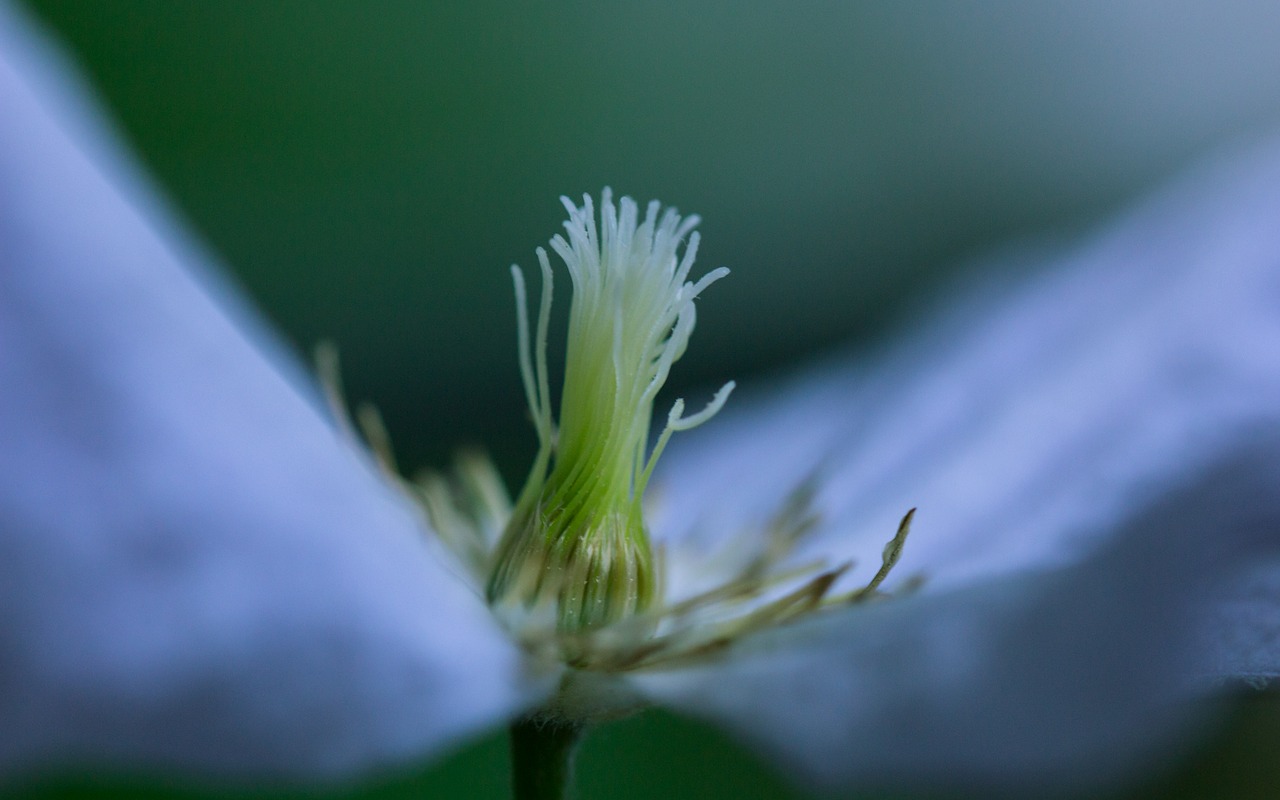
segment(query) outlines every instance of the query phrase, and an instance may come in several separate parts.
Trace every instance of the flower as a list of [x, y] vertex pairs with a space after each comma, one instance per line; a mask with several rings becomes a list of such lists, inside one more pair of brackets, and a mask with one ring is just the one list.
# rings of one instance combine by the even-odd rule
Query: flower
[[[641, 221], [636, 203], [627, 196], [616, 207], [608, 188], [601, 195], [599, 226], [590, 195], [579, 208], [566, 198], [568, 240], [558, 235], [551, 242], [573, 280], [574, 296], [569, 312], [568, 349], [559, 421], [553, 415], [546, 348], [554, 279], [547, 253], [538, 248], [543, 288], [535, 336], [529, 332], [524, 274], [514, 266], [522, 380], [540, 446], [528, 479], [513, 506], [494, 467], [481, 456], [464, 455], [453, 481], [430, 473], [415, 482], [396, 481], [424, 507], [431, 529], [530, 658], [547, 660], [555, 669], [568, 665], [556, 695], [538, 714], [578, 722], [617, 713], [609, 694], [621, 696], [623, 708], [636, 701], [620, 675], [707, 660], [754, 633], [816, 613], [882, 598], [879, 588], [901, 556], [913, 511], [903, 517], [870, 580], [852, 591], [835, 591], [851, 564], [796, 564], [792, 555], [816, 525], [809, 506], [815, 477], [791, 478], [775, 509], [754, 525], [743, 523], [717, 557], [699, 556], [670, 540], [670, 557], [654, 558], [643, 505], [648, 482], [673, 433], [698, 427], [721, 411], [736, 384], [725, 383], [702, 411], [686, 416], [684, 399], [676, 399], [651, 450], [647, 450], [654, 399], [688, 345], [695, 325], [695, 298], [729, 271], [721, 267], [696, 280], [690, 279], [699, 239], [693, 232], [682, 255], [679, 248], [699, 221], [652, 201]], [[369, 438], [388, 476], [397, 473], [383, 424], [365, 413]], [[322, 358], [338, 419], [348, 416], [341, 400], [334, 353]], [[663, 589], [670, 573], [697, 581]]]
[[[874, 565], [902, 510], [923, 507], [905, 569], [927, 576], [919, 591], [888, 601], [834, 609], [741, 638], [714, 658], [609, 676], [637, 698], [714, 720], [780, 759], [801, 778], [832, 785], [874, 782], [1008, 787], [1110, 778], [1157, 757], [1186, 733], [1210, 678], [1276, 675], [1274, 551], [1280, 522], [1280, 352], [1277, 341], [1280, 155], [1265, 146], [1192, 175], [1082, 247], [1045, 260], [1030, 279], [994, 283], [881, 353], [824, 364], [673, 443], [654, 485], [665, 492], [648, 526], [671, 560], [671, 582], [694, 587], [675, 551], [715, 553], [722, 537], [765, 526], [802, 484], [821, 519], [795, 553]], [[529, 656], [421, 535], [420, 518], [328, 421], [311, 383], [216, 273], [101, 131], [76, 87], [13, 12], [0, 13], [0, 474], [0, 776], [69, 763], [315, 780], [433, 756], [464, 737], [548, 702], [568, 668]]]

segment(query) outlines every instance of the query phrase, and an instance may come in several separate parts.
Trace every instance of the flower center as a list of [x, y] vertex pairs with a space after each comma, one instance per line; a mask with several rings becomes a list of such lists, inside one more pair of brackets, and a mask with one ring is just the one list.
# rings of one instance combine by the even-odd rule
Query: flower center
[[694, 300], [703, 289], [729, 272], [722, 267], [693, 282], [687, 280], [697, 252], [698, 236], [694, 232], [680, 255], [681, 246], [698, 220], [650, 203], [642, 222], [634, 201], [624, 197], [616, 208], [608, 188], [602, 193], [599, 227], [589, 195], [580, 209], [564, 198], [569, 215], [565, 236], [556, 235], [550, 244], [565, 263], [574, 290], [569, 312], [567, 357], [558, 424], [553, 419], [545, 352], [554, 278], [546, 251], [537, 249], [543, 286], [536, 327], [531, 336], [524, 278], [518, 267], [511, 268], [517, 297], [521, 375], [539, 443], [537, 457], [500, 540], [486, 587], [487, 600], [501, 617], [553, 612], [557, 631], [572, 632], [598, 628], [647, 610], [656, 598], [659, 579], [642, 512], [643, 493], [654, 466], [671, 433], [703, 423], [721, 408], [734, 386], [726, 383], [703, 412], [685, 418], [678, 399], [653, 450], [646, 455], [654, 400], [674, 364], [685, 351], [696, 320]]
[[[546, 350], [554, 278], [546, 251], [537, 249], [543, 283], [535, 326], [530, 327], [525, 279], [517, 266], [512, 268], [517, 304], [520, 372], [540, 448], [518, 500], [513, 505], [493, 464], [481, 454], [461, 453], [451, 476], [425, 472], [411, 481], [400, 478], [384, 425], [371, 405], [358, 408], [354, 418], [386, 476], [424, 510], [436, 541], [444, 546], [514, 637], [537, 660], [574, 667], [558, 702], [566, 718], [586, 718], [609, 706], [587, 690], [595, 676], [668, 666], [713, 657], [745, 636], [821, 611], [884, 598], [880, 587], [901, 555], [915, 509], [908, 512], [883, 551], [878, 571], [860, 589], [837, 588], [853, 564], [794, 563], [797, 547], [819, 525], [811, 504], [821, 475], [802, 476], [774, 516], [728, 538], [724, 553], [705, 554], [694, 570], [721, 579], [707, 591], [669, 600], [663, 592], [663, 551], [651, 547], [642, 509], [644, 492], [655, 465], [672, 433], [701, 424], [719, 412], [735, 384], [725, 384], [701, 412], [685, 417], [683, 400], [676, 400], [652, 449], [647, 451], [654, 398], [686, 348], [695, 324], [694, 298], [729, 271], [720, 267], [695, 282], [687, 280], [697, 251], [696, 217], [683, 217], [653, 201], [640, 222], [635, 203], [624, 197], [616, 208], [607, 189], [602, 193], [599, 228], [590, 196], [580, 209], [567, 200], [566, 235], [553, 237], [551, 246], [564, 261], [574, 287], [568, 323], [568, 351], [558, 422], [553, 418]], [[342, 396], [335, 349], [321, 345], [316, 360], [337, 420], [354, 436]], [[899, 591], [911, 591], [918, 579], [906, 581]]]

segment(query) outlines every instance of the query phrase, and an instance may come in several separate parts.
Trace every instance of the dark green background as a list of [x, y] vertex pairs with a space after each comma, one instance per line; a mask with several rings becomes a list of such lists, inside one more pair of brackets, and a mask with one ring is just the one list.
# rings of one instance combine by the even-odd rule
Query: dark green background
[[[142, 158], [186, 218], [301, 353], [325, 337], [341, 345], [350, 394], [378, 402], [407, 465], [440, 464], [457, 445], [481, 441], [515, 472], [532, 450], [516, 374], [508, 263], [533, 264], [533, 249], [556, 231], [562, 217], [556, 197], [610, 186], [644, 201], [654, 196], [705, 217], [700, 264], [734, 269], [699, 305], [699, 329], [672, 382], [681, 390], [736, 379], [747, 387], [822, 350], [888, 330], [964, 259], [1019, 236], [1078, 230], [1215, 144], [1280, 119], [1280, 49], [1273, 45], [1280, 15], [1266, 4], [1025, 3], [577, 3], [104, 2], [41, 0], [29, 4], [64, 40]], [[786, 797], [761, 767], [712, 732], [655, 713], [604, 730], [586, 744], [581, 767], [584, 797]], [[1280, 786], [1256, 753], [1279, 742], [1273, 699], [1253, 700], [1233, 739], [1157, 788], [1196, 787], [1236, 763], [1234, 789]], [[503, 745], [491, 738], [421, 778], [427, 796], [498, 797], [506, 785]], [[367, 789], [381, 797], [413, 796], [416, 778]]]

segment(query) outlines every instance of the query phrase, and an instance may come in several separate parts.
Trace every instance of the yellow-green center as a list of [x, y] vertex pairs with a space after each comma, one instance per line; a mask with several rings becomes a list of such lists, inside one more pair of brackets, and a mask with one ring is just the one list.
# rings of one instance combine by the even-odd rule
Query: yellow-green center
[[659, 219], [660, 204], [651, 202], [642, 221], [634, 202], [624, 197], [616, 208], [607, 189], [602, 193], [599, 227], [589, 195], [580, 209], [566, 199], [566, 236], [554, 236], [550, 245], [564, 261], [573, 286], [568, 325], [568, 347], [558, 423], [552, 419], [546, 349], [553, 280], [547, 253], [538, 248], [543, 288], [536, 328], [531, 337], [523, 273], [513, 266], [520, 328], [520, 362], [524, 386], [539, 441], [538, 456], [497, 546], [486, 589], [488, 601], [500, 614], [553, 613], [557, 631], [574, 632], [597, 628], [644, 611], [658, 598], [660, 582], [644, 522], [641, 500], [652, 469], [672, 432], [699, 425], [720, 409], [734, 385], [726, 384], [702, 412], [685, 418], [682, 401], [677, 401], [657, 442], [646, 456], [654, 400], [675, 361], [683, 355], [697, 318], [693, 301], [705, 287], [729, 272], [721, 267], [696, 282], [688, 281], [699, 241], [696, 232], [683, 244], [698, 220], [667, 209]]

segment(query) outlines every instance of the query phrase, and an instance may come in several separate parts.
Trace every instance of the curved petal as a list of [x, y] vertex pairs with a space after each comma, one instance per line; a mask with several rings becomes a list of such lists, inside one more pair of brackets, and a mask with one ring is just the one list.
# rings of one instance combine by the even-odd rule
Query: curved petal
[[1280, 522], [1280, 438], [1272, 437], [1201, 473], [1119, 523], [1106, 548], [1077, 566], [1002, 577], [980, 584], [837, 611], [744, 641], [722, 662], [693, 670], [651, 673], [633, 679], [653, 699], [719, 723], [788, 764], [793, 772], [824, 786], [881, 784], [971, 791], [1086, 788], [1117, 779], [1176, 752], [1197, 718], [1185, 680], [1204, 660], [1188, 624], [1217, 580], [1262, 547], [1275, 548]]
[[1195, 172], [1088, 243], [1008, 288], [993, 281], [916, 335], [861, 362], [829, 364], [797, 379], [783, 392], [686, 439], [667, 459], [667, 514], [657, 526], [676, 549], [737, 531], [780, 504], [798, 477], [817, 470], [823, 481], [815, 503], [825, 518], [812, 550], [877, 566], [879, 549], [905, 508], [921, 506], [899, 573], [923, 572], [929, 582], [917, 596], [841, 612], [744, 642], [725, 663], [684, 674], [659, 672], [638, 680], [652, 698], [721, 722], [822, 783], [881, 781], [992, 787], [1111, 778], [1176, 743], [1207, 676], [1269, 677], [1280, 672], [1274, 619], [1280, 510], [1280, 143], [1272, 142]]
[[338, 775], [432, 754], [531, 701], [518, 654], [497, 629], [482, 604], [429, 553], [418, 520], [322, 418], [282, 350], [231, 297], [212, 276], [190, 272], [195, 257], [100, 130], [51, 54], [14, 10], [0, 8], [0, 344], [0, 758], [0, 778], [70, 761], [124, 768], [192, 769], [238, 778]]
[[730, 406], [716, 423], [673, 442], [658, 479], [667, 501], [653, 528], [675, 544], [734, 534], [779, 506], [800, 477], [819, 470], [823, 538], [814, 542], [814, 552], [858, 560], [866, 576], [879, 565], [879, 551], [907, 508], [920, 507], [897, 578], [923, 571], [935, 587], [956, 586], [1033, 566], [1064, 565], [1083, 557], [1145, 502], [1280, 424], [1280, 142], [1274, 141], [1198, 170], [1067, 255], [1022, 265], [996, 264], [984, 285], [961, 296], [944, 315], [934, 315], [918, 334], [857, 360], [840, 359], [800, 376], [777, 395]]

